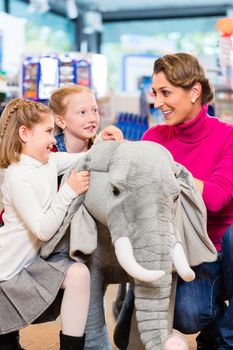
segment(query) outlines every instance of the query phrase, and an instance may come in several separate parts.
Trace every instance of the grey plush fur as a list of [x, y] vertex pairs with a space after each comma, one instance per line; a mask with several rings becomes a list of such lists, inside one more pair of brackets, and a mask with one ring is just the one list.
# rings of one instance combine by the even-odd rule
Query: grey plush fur
[[[106, 284], [117, 283], [131, 281], [134, 285], [136, 314], [138, 329], [142, 343], [146, 350], [161, 350], [172, 328], [172, 319], [174, 303], [174, 287], [172, 283], [172, 250], [176, 242], [181, 242], [191, 267], [205, 261], [214, 261], [216, 257], [216, 251], [209, 239], [206, 230], [206, 211], [201, 196], [196, 189], [191, 174], [182, 166], [174, 162], [172, 156], [164, 147], [152, 142], [129, 142], [119, 143], [115, 141], [109, 141], [96, 144], [78, 165], [78, 170], [85, 169], [90, 170], [90, 184], [89, 189], [85, 196], [79, 197], [73, 201], [61, 227], [56, 235], [41, 249], [41, 256], [46, 257], [54, 250], [59, 249], [63, 237], [68, 238], [70, 256], [75, 259], [80, 259], [80, 252], [86, 254], [85, 259], [91, 273], [91, 303], [87, 326], [86, 350], [106, 350], [110, 348], [98, 334], [104, 338], [105, 319], [104, 315], [103, 298]], [[134, 255], [138, 263], [147, 269], [164, 270], [166, 275], [156, 282], [146, 283], [132, 278], [122, 269], [117, 260], [113, 246], [119, 237], [128, 237], [132, 245]], [[70, 228], [67, 232], [70, 223]]]

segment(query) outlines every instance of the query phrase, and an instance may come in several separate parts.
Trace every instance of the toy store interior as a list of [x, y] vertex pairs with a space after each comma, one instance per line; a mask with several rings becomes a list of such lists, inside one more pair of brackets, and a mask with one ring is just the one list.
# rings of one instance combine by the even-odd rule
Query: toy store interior
[[[92, 89], [96, 97], [101, 118], [100, 130], [111, 124], [118, 125], [127, 140], [139, 140], [150, 125], [164, 124], [163, 116], [159, 109], [155, 109], [151, 88], [153, 64], [156, 58], [169, 53], [186, 52], [196, 55], [204, 67], [215, 89], [215, 98], [208, 110], [210, 115], [216, 115], [224, 121], [233, 122], [233, 0], [198, 0], [191, 2], [184, 0], [127, 0], [0, 0], [0, 113], [10, 100], [16, 97], [22, 97], [47, 104], [51, 92], [56, 88], [70, 83], [83, 85]], [[55, 330], [58, 323], [35, 325], [23, 330], [21, 337], [23, 345], [29, 350], [57, 350], [58, 346]], [[112, 329], [114, 322], [112, 315], [111, 304], [115, 297], [115, 288], [109, 288], [106, 298], [108, 326]], [[191, 350], [195, 349], [192, 337], [188, 337]]]
[[142, 3], [138, 0], [125, 1], [69, 0], [1, 0], [0, 5], [0, 97], [1, 109], [11, 97], [21, 96], [37, 101], [46, 102], [51, 91], [55, 88], [68, 83], [82, 84], [90, 87], [95, 91], [102, 117], [101, 128], [115, 121], [122, 127], [126, 138], [132, 140], [139, 139], [148, 125], [163, 123], [162, 114], [154, 108], [150, 88], [153, 63], [156, 58], [164, 54], [182, 51], [195, 54], [204, 66], [208, 75], [215, 87], [215, 101], [210, 112], [230, 122], [233, 120], [231, 105], [232, 101], [233, 76], [232, 67], [232, 41], [231, 36], [232, 24], [226, 21], [232, 16], [232, 2], [220, 0], [212, 1], [198, 0], [192, 6], [183, 0], [175, 1], [153, 1], [147, 0]]

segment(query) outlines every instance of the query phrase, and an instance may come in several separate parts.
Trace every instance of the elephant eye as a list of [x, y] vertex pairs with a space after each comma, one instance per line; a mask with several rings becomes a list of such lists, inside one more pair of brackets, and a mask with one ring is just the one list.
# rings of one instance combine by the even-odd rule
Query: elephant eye
[[117, 187], [114, 186], [112, 190], [113, 197], [114, 196], [116, 197], [119, 196], [121, 192], [120, 191]]

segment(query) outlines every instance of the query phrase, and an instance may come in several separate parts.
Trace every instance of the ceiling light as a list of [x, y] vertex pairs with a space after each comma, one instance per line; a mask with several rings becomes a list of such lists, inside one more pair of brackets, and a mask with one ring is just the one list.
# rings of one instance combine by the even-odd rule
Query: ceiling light
[[95, 32], [102, 32], [103, 30], [102, 16], [100, 12], [94, 11], [88, 11], [84, 13], [84, 23], [83, 32], [86, 34], [91, 34]]
[[67, 0], [66, 3], [66, 9], [68, 18], [72, 19], [76, 19], [78, 16], [78, 8], [75, 0]]
[[48, 0], [30, 0], [29, 5], [27, 9], [28, 12], [31, 13], [39, 12], [40, 13], [45, 13], [49, 11], [50, 7], [48, 3]]

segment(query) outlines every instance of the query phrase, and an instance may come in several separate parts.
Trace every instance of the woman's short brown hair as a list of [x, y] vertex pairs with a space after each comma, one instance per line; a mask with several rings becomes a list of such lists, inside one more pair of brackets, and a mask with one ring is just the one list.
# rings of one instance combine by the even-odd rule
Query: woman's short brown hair
[[202, 87], [201, 102], [202, 105], [209, 103], [213, 100], [214, 96], [214, 89], [212, 85], [208, 79], [205, 74], [205, 70], [197, 59], [193, 55], [185, 53], [178, 53], [174, 54], [169, 54], [157, 59], [154, 63], [154, 67], [153, 72], [155, 74], [161, 72], [165, 74], [167, 80], [174, 86], [180, 87], [187, 90], [192, 88], [195, 83], [200, 83]]

